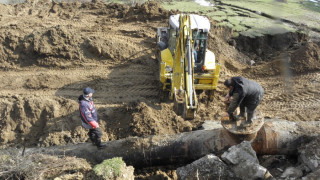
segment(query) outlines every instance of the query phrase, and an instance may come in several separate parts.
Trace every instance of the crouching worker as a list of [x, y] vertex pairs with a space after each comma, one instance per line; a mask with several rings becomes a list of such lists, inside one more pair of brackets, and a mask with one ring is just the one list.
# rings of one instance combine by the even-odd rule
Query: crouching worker
[[[245, 117], [245, 111], [247, 111], [247, 116], [246, 123], [251, 125], [255, 110], [261, 101], [264, 93], [264, 91], [261, 85], [254, 81], [246, 79], [246, 78], [239, 76], [241, 77], [232, 77], [231, 79], [227, 79], [224, 83], [224, 84], [229, 90], [229, 92], [226, 97], [227, 99], [231, 98], [230, 104], [228, 108], [227, 109], [227, 113], [229, 116], [230, 120], [235, 121], [242, 117]], [[237, 116], [234, 115], [234, 112], [239, 105], [240, 107], [240, 114]]]
[[78, 99], [79, 105], [79, 109], [82, 122], [82, 126], [87, 129], [89, 129], [88, 135], [93, 144], [97, 146], [99, 150], [100, 149], [105, 147], [106, 146], [101, 144], [101, 139], [102, 133], [99, 127], [98, 121], [98, 117], [96, 109], [92, 100], [92, 95], [93, 97], [94, 90], [88, 87], [83, 90], [83, 95], [80, 95]]

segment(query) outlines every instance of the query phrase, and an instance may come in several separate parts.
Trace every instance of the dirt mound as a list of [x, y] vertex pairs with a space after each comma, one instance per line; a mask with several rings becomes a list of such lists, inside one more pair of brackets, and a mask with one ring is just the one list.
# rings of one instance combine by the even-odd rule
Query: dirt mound
[[148, 1], [148, 2], [141, 4], [136, 4], [136, 6], [135, 7], [131, 7], [129, 11], [124, 11], [122, 18], [125, 18], [123, 19], [129, 21], [133, 21], [137, 20], [140, 21], [157, 20], [161, 20], [169, 17], [170, 12], [164, 9], [160, 4], [160, 3], [153, 1]]
[[[134, 8], [127, 5], [113, 4], [105, 4], [101, 2], [93, 3], [69, 3], [41, 2], [33, 4], [18, 4], [13, 7], [2, 5], [6, 7], [8, 14], [11, 10], [14, 16], [3, 16], [2, 18], [8, 25], [0, 27], [0, 44], [4, 44], [0, 48], [0, 67], [5, 68], [19, 66], [28, 66], [32, 65], [58, 67], [68, 67], [81, 64], [82, 62], [99, 61], [121, 61], [129, 59], [137, 52], [141, 50], [135, 43], [131, 43], [129, 36], [136, 38], [145, 38], [154, 37], [147, 29], [136, 31], [133, 27], [114, 26], [119, 21], [133, 21], [137, 24], [137, 21], [156, 20], [167, 18], [168, 12], [161, 7], [159, 3], [153, 2], [147, 2], [143, 4], [137, 4]], [[19, 17], [29, 17], [23, 21], [19, 21]], [[99, 19], [98, 16], [104, 16]]]
[[137, 112], [133, 114], [133, 122], [131, 123], [133, 135], [140, 136], [146, 135], [163, 134], [173, 134], [181, 132], [191, 131], [193, 126], [189, 121], [185, 121], [184, 119], [177, 115], [172, 111], [173, 107], [172, 104], [160, 104], [156, 106], [152, 105], [152, 106], [148, 105], [145, 103], [139, 103], [137, 106]]
[[32, 59], [37, 61], [33, 64], [45, 65], [43, 66], [53, 65], [57, 64], [60, 60], [62, 62], [80, 58], [80, 50], [78, 46], [80, 42], [80, 37], [76, 35], [76, 34], [65, 27], [56, 26], [43, 30], [37, 31], [25, 37], [23, 41], [19, 44], [23, 45], [21, 54], [25, 55], [25, 57], [20, 57], [22, 61], [26, 62], [22, 64], [28, 64], [28, 63], [32, 64]]
[[309, 43], [302, 46], [291, 55], [291, 66], [290, 68], [293, 72], [298, 73], [303, 73], [310, 72], [318, 70], [320, 70], [320, 46], [314, 43]]
[[217, 62], [221, 65], [220, 76], [224, 78], [231, 77], [229, 76], [235, 75], [241, 71], [250, 61], [251, 60], [249, 57], [242, 53], [236, 50], [235, 47], [228, 44], [231, 40], [233, 32], [231, 28], [226, 27], [216, 26], [216, 22], [212, 21], [211, 20], [211, 24], [214, 26], [210, 29], [210, 32], [208, 42], [208, 46], [211, 51], [215, 53]]
[[307, 38], [307, 35], [302, 33], [296, 32], [287, 32], [289, 33], [271, 35], [267, 35], [256, 37], [251, 37], [240, 35], [239, 37], [230, 39], [229, 43], [233, 42], [234, 46], [241, 52], [246, 54], [253, 60], [257, 62], [266, 61], [268, 62], [283, 52], [289, 50], [294, 46], [303, 42], [306, 42]]
[[[51, 5], [54, 7], [51, 3], [39, 3], [34, 6], [31, 4], [25, 3], [27, 4], [18, 4], [13, 7], [11, 5], [11, 11], [20, 11], [19, 13], [15, 12], [15, 16], [4, 16], [4, 22], [10, 22], [8, 26], [2, 26], [0, 29], [1, 34], [0, 39], [0, 43], [4, 45], [0, 50], [1, 67], [14, 67], [15, 65], [26, 66], [32, 65], [34, 64], [44, 66], [55, 66], [67, 61], [73, 60], [81, 58], [80, 53], [79, 44], [81, 44], [81, 36], [77, 35], [77, 30], [72, 28], [69, 26], [59, 25], [59, 23], [54, 24], [51, 26], [46, 26], [46, 24], [41, 22], [51, 21], [55, 18], [47, 17], [54, 12], [50, 10]], [[28, 16], [29, 18], [23, 22], [19, 22], [19, 16]], [[72, 13], [70, 9], [63, 10]]]
[[275, 75], [290, 76], [297, 75], [302, 73], [306, 73], [315, 72], [320, 70], [320, 48], [318, 44], [312, 43], [305, 43], [294, 50], [288, 52], [284, 52], [275, 57], [269, 62], [263, 62], [254, 68], [247, 68], [246, 71], [252, 73], [256, 76], [266, 76]]
[[0, 21], [3, 15], [1, 14], [11, 14], [11, 9], [9, 5], [1, 4], [0, 5], [0, 9], [2, 10], [0, 16]]
[[[71, 133], [62, 131], [74, 131], [77, 125], [72, 121], [74, 114], [69, 115], [69, 111], [74, 112], [77, 106], [70, 100], [58, 98], [52, 99], [30, 96], [25, 97], [15, 96], [10, 97], [5, 97], [6, 101], [1, 101], [1, 109], [0, 107], [1, 117], [4, 121], [1, 122], [1, 144], [11, 145], [9, 143], [31, 145], [40, 145], [44, 143], [47, 145], [59, 144], [62, 142], [56, 143], [45, 143], [46, 139], [51, 136], [52, 139], [54, 133], [57, 132], [67, 135]], [[64, 141], [65, 142], [63, 134], [61, 140], [52, 140], [55, 141]]]

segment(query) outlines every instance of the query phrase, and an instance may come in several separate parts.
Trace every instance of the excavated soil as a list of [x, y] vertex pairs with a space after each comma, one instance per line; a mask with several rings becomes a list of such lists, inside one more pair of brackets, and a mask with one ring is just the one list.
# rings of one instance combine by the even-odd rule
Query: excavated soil
[[[159, 63], [156, 58], [156, 28], [167, 26], [169, 15], [177, 13], [165, 10], [157, 2], [149, 2], [132, 7], [118, 4], [90, 3], [53, 3], [45, 1], [32, 2], [13, 5], [0, 5], [0, 82], [0, 118], [1, 137], [0, 142], [2, 147], [15, 146], [48, 146], [83, 142], [87, 141], [87, 131], [81, 127], [77, 99], [83, 88], [89, 86], [96, 90], [94, 98], [98, 111], [103, 132], [103, 141], [114, 140], [132, 136], [141, 136], [157, 134], [171, 134], [195, 130], [206, 120], [219, 120], [224, 112], [223, 100], [227, 91], [223, 86], [223, 81], [228, 77], [241, 75], [261, 83], [265, 90], [265, 95], [259, 108], [266, 117], [276, 117], [293, 121], [311, 121], [320, 120], [320, 48], [318, 42], [310, 42], [307, 35], [294, 34], [272, 37], [274, 42], [287, 40], [289, 45], [279, 49], [273, 44], [268, 44], [270, 37], [261, 37], [256, 39], [240, 37], [231, 44], [232, 31], [224, 27], [216, 27], [213, 20], [209, 43], [209, 47], [216, 55], [218, 62], [222, 65], [218, 88], [213, 101], [209, 102], [205, 92], [199, 95], [199, 108], [196, 119], [187, 121], [173, 112], [173, 102], [159, 102], [159, 83], [158, 79]], [[260, 51], [244, 47], [255, 42], [264, 43]], [[256, 64], [248, 65], [252, 60], [256, 60]]]
[[[126, 5], [97, 3], [51, 3], [45, 2], [12, 5], [2, 5], [0, 35], [1, 99], [1, 144], [6, 146], [16, 144], [48, 146], [63, 144], [70, 141], [77, 142], [87, 141], [86, 131], [81, 127], [78, 112], [77, 98], [84, 87], [89, 86], [95, 89], [94, 99], [99, 112], [105, 140], [113, 140], [131, 136], [141, 136], [153, 134], [170, 134], [198, 129], [204, 120], [218, 120], [223, 112], [223, 97], [226, 92], [221, 82], [228, 77], [240, 75], [256, 80], [265, 87], [265, 96], [260, 108], [265, 116], [282, 118], [295, 121], [300, 120], [306, 121], [319, 120], [319, 59], [320, 49], [318, 44], [307, 41], [306, 35], [297, 34], [269, 37], [244, 40], [242, 36], [236, 39], [236, 48], [228, 44], [232, 36], [232, 31], [223, 27], [214, 27], [214, 21], [209, 40], [209, 48], [214, 51], [222, 67], [220, 83], [213, 102], [209, 102], [205, 92], [199, 95], [200, 106], [195, 120], [185, 121], [173, 112], [172, 102], [159, 102], [158, 62], [155, 53], [155, 43], [156, 27], [166, 26], [169, 15], [175, 13], [166, 11], [157, 3], [151, 2], [131, 7]], [[263, 49], [264, 59], [251, 66], [247, 65], [257, 52], [244, 53], [240, 51], [249, 44], [258, 44]], [[274, 44], [284, 40], [296, 45], [278, 49]], [[261, 45], [267, 40], [275, 43]]]

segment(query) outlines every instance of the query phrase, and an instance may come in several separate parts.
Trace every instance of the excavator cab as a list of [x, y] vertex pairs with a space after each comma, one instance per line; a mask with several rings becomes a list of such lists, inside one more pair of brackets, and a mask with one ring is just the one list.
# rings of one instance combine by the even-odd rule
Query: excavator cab
[[161, 27], [157, 29], [157, 42], [159, 49], [157, 57], [160, 63], [160, 83], [161, 81], [160, 98], [162, 99], [169, 97], [170, 100], [174, 100], [175, 110], [178, 115], [182, 115], [186, 119], [193, 119], [198, 106], [196, 90], [205, 90], [209, 92], [209, 96], [212, 101], [213, 97], [213, 92], [217, 87], [220, 65], [216, 64], [214, 53], [207, 49], [207, 41], [210, 28], [210, 22], [206, 17], [194, 14], [178, 14], [170, 16], [169, 21], [169, 27]]
[[193, 31], [194, 49], [195, 62], [194, 69], [195, 67], [195, 72], [201, 72], [203, 71], [203, 67], [205, 63], [205, 58], [207, 46], [207, 39], [208, 33], [204, 32], [201, 30], [195, 30], [197, 31]]

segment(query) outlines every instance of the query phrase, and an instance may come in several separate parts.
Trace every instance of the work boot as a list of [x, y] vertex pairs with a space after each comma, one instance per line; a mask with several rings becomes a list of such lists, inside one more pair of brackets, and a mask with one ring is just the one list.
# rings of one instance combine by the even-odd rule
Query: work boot
[[91, 140], [93, 146], [95, 146], [96, 145], [94, 141]]
[[254, 122], [252, 120], [248, 120], [244, 123], [248, 126], [249, 126]]
[[101, 143], [101, 141], [97, 141], [96, 144], [96, 145], [98, 149], [102, 149], [106, 147], [106, 145]]
[[229, 116], [229, 117], [231, 121], [236, 122], [238, 120], [237, 117], [232, 114], [230, 115]]
[[247, 120], [244, 124], [243, 126], [246, 127], [248, 127], [252, 125], [253, 121], [251, 120]]
[[248, 111], [247, 115], [247, 119], [246, 123], [251, 124], [253, 121], [252, 120], [254, 113], [252, 112], [249, 113]]

